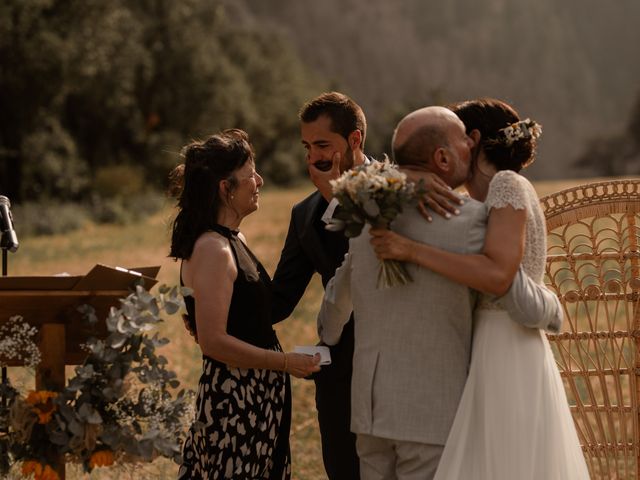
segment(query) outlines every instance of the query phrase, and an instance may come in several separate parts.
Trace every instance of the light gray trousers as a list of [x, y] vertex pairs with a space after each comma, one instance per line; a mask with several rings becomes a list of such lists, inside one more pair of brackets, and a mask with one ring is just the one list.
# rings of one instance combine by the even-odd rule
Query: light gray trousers
[[388, 439], [364, 434], [357, 434], [356, 446], [358, 455], [360, 459], [360, 472], [361, 480], [430, 480], [434, 477], [444, 446]]

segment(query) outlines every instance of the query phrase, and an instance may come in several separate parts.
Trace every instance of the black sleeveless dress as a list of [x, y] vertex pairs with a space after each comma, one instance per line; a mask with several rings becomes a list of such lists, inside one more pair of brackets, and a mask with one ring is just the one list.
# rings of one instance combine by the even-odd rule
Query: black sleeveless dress
[[[183, 447], [183, 459], [178, 475], [179, 480], [192, 479], [273, 479], [278, 480], [289, 479], [291, 474], [289, 435], [291, 420], [291, 397], [289, 376], [283, 372], [263, 369], [245, 369], [232, 367], [203, 355], [203, 370], [199, 383], [196, 401], [196, 419], [189, 431]], [[229, 239], [239, 273], [234, 283], [227, 325], [228, 334], [261, 348], [282, 351], [271, 323], [271, 280], [264, 268], [244, 243], [237, 236], [237, 232], [216, 224], [212, 229]], [[189, 295], [185, 301], [191, 324], [195, 323], [195, 300]]]

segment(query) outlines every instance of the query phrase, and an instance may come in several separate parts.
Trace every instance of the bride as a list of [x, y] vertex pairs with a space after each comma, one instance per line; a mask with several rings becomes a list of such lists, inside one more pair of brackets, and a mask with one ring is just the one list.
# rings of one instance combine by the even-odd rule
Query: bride
[[478, 144], [473, 174], [465, 185], [471, 197], [485, 202], [490, 212], [483, 254], [465, 255], [448, 252], [403, 237], [389, 230], [371, 230], [373, 246], [379, 258], [401, 260], [415, 263], [482, 292], [474, 317], [474, 334], [468, 379], [435, 478], [439, 480], [542, 480], [588, 479], [589, 475], [569, 409], [562, 382], [544, 331], [526, 328], [511, 320], [496, 298], [506, 293], [520, 265], [529, 276], [542, 284], [546, 257], [546, 232], [544, 219], [534, 187], [518, 172], [534, 160], [536, 140], [541, 131], [540, 126], [532, 120], [521, 120], [509, 105], [496, 99], [481, 99], [459, 103], [451, 108], [465, 124], [467, 131]]

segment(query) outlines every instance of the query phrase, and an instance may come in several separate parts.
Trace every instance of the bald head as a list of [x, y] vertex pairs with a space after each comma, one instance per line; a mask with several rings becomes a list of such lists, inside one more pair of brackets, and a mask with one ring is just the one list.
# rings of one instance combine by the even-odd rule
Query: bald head
[[468, 177], [471, 158], [471, 148], [474, 142], [466, 135], [464, 123], [450, 110], [444, 107], [432, 106], [419, 109], [409, 114], [400, 121], [393, 136], [392, 145], [393, 158], [400, 167], [415, 167], [433, 172], [453, 188], [460, 186]]
[[401, 146], [419, 129], [425, 127], [442, 128], [450, 122], [461, 122], [457, 116], [450, 110], [446, 108], [438, 106], [429, 106], [414, 111], [405, 116], [398, 124], [394, 136], [394, 146]]
[[393, 135], [392, 144], [393, 157], [400, 166], [415, 166], [428, 167], [433, 154], [439, 147], [448, 146], [449, 142], [448, 136], [452, 126], [464, 129], [464, 125], [458, 117], [449, 109], [437, 106], [432, 106], [419, 109], [407, 115], [399, 122]]

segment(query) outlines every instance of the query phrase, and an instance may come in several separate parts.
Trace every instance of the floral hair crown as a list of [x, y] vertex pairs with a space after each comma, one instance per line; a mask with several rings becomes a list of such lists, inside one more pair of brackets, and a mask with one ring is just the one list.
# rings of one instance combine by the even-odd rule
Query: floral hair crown
[[511, 146], [515, 142], [521, 139], [537, 139], [542, 134], [542, 128], [540, 124], [528, 118], [509, 125], [503, 128], [498, 131], [498, 138], [489, 140], [488, 143], [497, 144], [504, 144], [507, 146]]

